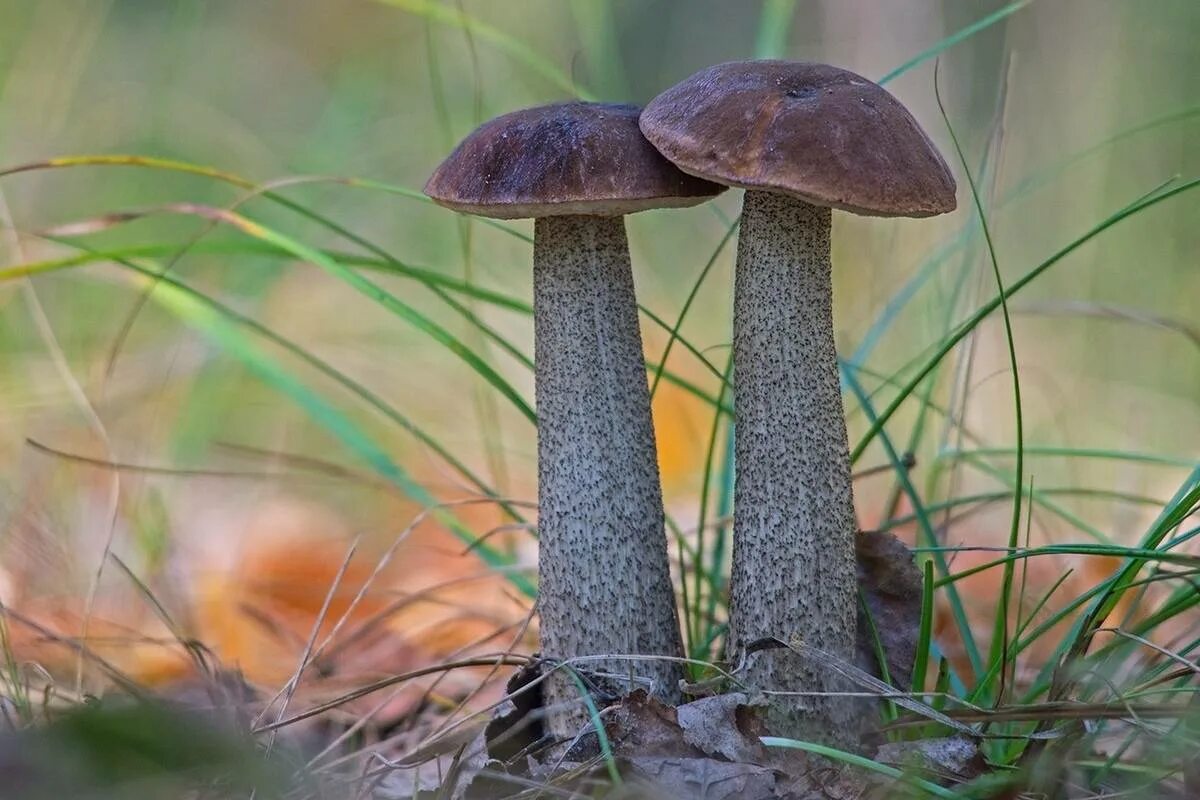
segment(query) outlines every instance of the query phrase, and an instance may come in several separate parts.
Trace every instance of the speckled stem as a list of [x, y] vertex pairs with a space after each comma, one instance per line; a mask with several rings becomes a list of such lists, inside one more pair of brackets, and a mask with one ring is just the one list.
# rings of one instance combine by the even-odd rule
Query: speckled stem
[[[830, 210], [779, 194], [746, 191], [735, 275], [734, 366], [736, 425], [736, 468], [734, 542], [731, 581], [731, 654], [736, 662], [745, 644], [770, 635], [786, 641], [795, 636], [850, 663], [855, 662], [856, 572], [853, 542], [856, 526], [851, 489], [847, 439], [833, 336], [830, 248]], [[776, 698], [767, 721], [777, 734], [847, 745], [857, 744], [859, 707], [851, 698], [811, 697]], [[853, 691], [823, 667], [782, 649], [750, 655], [745, 679], [758, 689], [799, 692]]]
[[[558, 659], [601, 654], [683, 655], [669, 566], [662, 499], [645, 366], [624, 220], [620, 217], [561, 216], [536, 219], [534, 253], [535, 346], [539, 479], [539, 606], [543, 656]], [[672, 703], [679, 700], [680, 665], [669, 661], [591, 661], [579, 668], [651, 678], [655, 696]], [[551, 734], [574, 737], [588, 719], [574, 682], [559, 673], [547, 683], [547, 701], [567, 706], [549, 717]], [[606, 688], [620, 693], [630, 690], [628, 679], [609, 682]]]

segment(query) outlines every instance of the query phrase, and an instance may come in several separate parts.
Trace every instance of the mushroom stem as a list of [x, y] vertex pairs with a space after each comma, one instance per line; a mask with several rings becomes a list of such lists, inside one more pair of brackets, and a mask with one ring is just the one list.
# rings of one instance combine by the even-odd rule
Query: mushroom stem
[[[535, 219], [534, 268], [535, 347], [539, 477], [539, 607], [543, 656], [554, 659], [613, 654], [682, 656], [682, 648], [664, 529], [664, 515], [645, 364], [623, 217], [553, 216]], [[630, 685], [619, 677], [601, 685], [619, 692], [642, 686], [664, 701], [678, 701], [682, 669], [676, 661], [612, 659], [579, 664], [581, 670], [651, 678], [653, 685]], [[589, 718], [574, 681], [561, 670], [547, 682], [550, 732], [558, 737], [574, 737]]]
[[[782, 194], [747, 190], [744, 201], [735, 276], [734, 349], [736, 440], [735, 527], [731, 581], [730, 644], [735, 661], [747, 643], [770, 635], [786, 641], [794, 636], [853, 665], [856, 630], [855, 516], [852, 497], [847, 438], [833, 335], [830, 241], [831, 211]], [[767, 720], [777, 734], [855, 745], [859, 737], [854, 698], [827, 696], [778, 697]], [[826, 667], [784, 650], [769, 650], [748, 657], [746, 680], [760, 689], [793, 692], [833, 692], [850, 690]]]

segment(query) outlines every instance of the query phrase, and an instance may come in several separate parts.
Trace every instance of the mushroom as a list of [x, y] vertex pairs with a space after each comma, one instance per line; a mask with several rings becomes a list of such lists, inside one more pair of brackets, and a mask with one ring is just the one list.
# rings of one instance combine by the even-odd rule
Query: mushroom
[[[855, 522], [846, 431], [833, 333], [830, 236], [832, 208], [861, 215], [925, 217], [955, 209], [955, 183], [947, 165], [909, 112], [883, 88], [859, 75], [827, 65], [772, 61], [726, 63], [705, 69], [658, 96], [644, 110], [639, 123], [648, 140], [685, 173], [745, 190], [735, 274], [734, 331], [734, 394], [736, 418], [736, 484], [729, 644], [735, 663], [749, 643], [771, 635], [785, 640], [795, 636], [847, 663], [853, 663], [856, 633]], [[773, 705], [768, 721], [779, 733], [856, 744], [858, 707], [852, 698], [818, 694], [791, 697]], [[836, 692], [848, 689], [827, 666], [778, 648], [748, 655], [746, 679], [763, 689], [792, 692]]]
[[[535, 387], [538, 419], [539, 614], [542, 654], [552, 660], [623, 654], [680, 657], [682, 647], [664, 528], [664, 514], [644, 357], [623, 215], [647, 209], [697, 205], [725, 188], [684, 174], [662, 157], [640, 134], [635, 106], [572, 102], [514, 112], [489, 121], [467, 137], [431, 176], [424, 190], [436, 203], [461, 212], [497, 218], [534, 218]], [[633, 673], [652, 678], [651, 693], [668, 702], [679, 700], [680, 663], [667, 660], [598, 659], [579, 664], [579, 668], [618, 676]], [[574, 681], [560, 670], [546, 682], [551, 734], [571, 738], [588, 719]]]

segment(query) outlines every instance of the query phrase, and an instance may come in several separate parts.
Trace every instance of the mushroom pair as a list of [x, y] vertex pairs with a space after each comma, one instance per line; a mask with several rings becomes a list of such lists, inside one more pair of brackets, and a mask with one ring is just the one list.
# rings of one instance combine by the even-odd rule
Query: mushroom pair
[[[539, 419], [539, 597], [543, 654], [555, 659], [604, 654], [681, 655], [681, 647], [668, 561], [649, 401], [622, 215], [647, 208], [694, 205], [733, 185], [745, 192], [735, 277], [734, 392], [737, 431], [734, 540], [729, 643], [733, 663], [760, 637], [795, 637], [853, 664], [856, 632], [855, 518], [832, 323], [830, 209], [877, 216], [930, 216], [955, 208], [955, 184], [946, 165], [910, 114], [884, 89], [853, 73], [822, 65], [759, 60], [709, 67], [659, 96], [639, 116], [633, 107], [575, 103], [516, 112], [487, 123], [465, 140], [430, 179], [425, 191], [438, 203], [460, 211], [506, 218], [535, 217], [534, 280], [536, 390]], [[779, 733], [854, 745], [860, 728], [856, 702], [833, 694], [847, 689], [831, 670], [784, 650], [748, 653], [742, 680], [760, 689], [798, 693], [773, 704], [768, 722]], [[661, 660], [640, 663], [602, 662], [592, 669], [651, 676], [658, 696], [677, 700], [678, 665]], [[547, 685], [550, 702], [566, 704], [577, 692], [570, 680], [556, 675]], [[551, 712], [551, 733], [573, 736], [582, 715]]]

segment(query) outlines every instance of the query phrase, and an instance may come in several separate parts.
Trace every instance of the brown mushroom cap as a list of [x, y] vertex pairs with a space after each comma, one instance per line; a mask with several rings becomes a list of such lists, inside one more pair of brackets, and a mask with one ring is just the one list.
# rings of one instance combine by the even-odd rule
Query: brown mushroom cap
[[732, 186], [789, 194], [816, 205], [828, 206], [864, 215], [924, 217], [948, 212], [956, 208], [955, 182], [944, 160], [910, 113], [884, 88], [854, 73], [827, 65], [776, 61], [749, 61], [720, 64], [701, 71], [655, 98], [641, 114], [641, 131], [665, 156], [687, 173]]
[[627, 105], [572, 102], [515, 111], [487, 122], [471, 133], [435, 171], [425, 186], [425, 193], [440, 205], [465, 213], [507, 219], [579, 214], [604, 216], [621, 215], [648, 209], [696, 205], [718, 194], [726, 188], [681, 172], [648, 143], [638, 127], [639, 108]]

